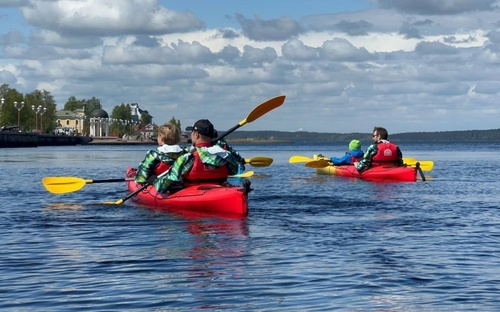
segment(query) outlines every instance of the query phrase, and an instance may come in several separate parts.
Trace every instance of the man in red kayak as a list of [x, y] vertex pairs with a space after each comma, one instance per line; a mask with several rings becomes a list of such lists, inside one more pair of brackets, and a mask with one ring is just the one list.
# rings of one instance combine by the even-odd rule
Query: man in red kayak
[[386, 129], [382, 127], [374, 127], [372, 139], [374, 143], [367, 148], [362, 160], [354, 164], [357, 171], [361, 173], [371, 167], [386, 165], [403, 166], [403, 157], [399, 147], [395, 144], [388, 141], [388, 133]]
[[[233, 154], [234, 157], [236, 158], [240, 165], [238, 174], [243, 173], [245, 170], [245, 159], [234, 149], [223, 139], [221, 139], [216, 142], [217, 146], [218, 145], [224, 149], [224, 150], [228, 151]], [[215, 128], [214, 131], [214, 139], [218, 137], [218, 132]], [[192, 126], [188, 126], [187, 128], [186, 126], [186, 131], [192, 131], [193, 127]]]
[[169, 169], [166, 174], [155, 181], [154, 185], [158, 192], [166, 192], [177, 188], [206, 183], [218, 184], [222, 184], [227, 181], [228, 176], [237, 174], [239, 165], [238, 159], [229, 151], [212, 142], [215, 136], [215, 132], [213, 124], [208, 119], [201, 119], [194, 124], [191, 135], [192, 146], [189, 153], [180, 156]]

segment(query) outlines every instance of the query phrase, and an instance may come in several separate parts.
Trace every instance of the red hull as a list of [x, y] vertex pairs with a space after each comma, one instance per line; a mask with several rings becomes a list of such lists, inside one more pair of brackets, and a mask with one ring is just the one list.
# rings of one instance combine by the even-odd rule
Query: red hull
[[[153, 186], [149, 186], [132, 198], [137, 203], [158, 209], [177, 210], [188, 210], [203, 213], [242, 215], [248, 215], [248, 190], [240, 186], [223, 186], [212, 184], [203, 184], [201, 185], [187, 187], [173, 194], [165, 193], [158, 193]], [[128, 188], [130, 192], [134, 192], [142, 186], [133, 181], [127, 181]], [[132, 168], [127, 168], [127, 177], [129, 178], [135, 175], [136, 170]]]
[[412, 167], [382, 166], [372, 167], [361, 173], [356, 170], [353, 165], [334, 166], [333, 165], [322, 168], [317, 168], [316, 171], [319, 174], [327, 174], [346, 177], [358, 178], [366, 180], [379, 181], [406, 182], [415, 182], [417, 179], [417, 169]]

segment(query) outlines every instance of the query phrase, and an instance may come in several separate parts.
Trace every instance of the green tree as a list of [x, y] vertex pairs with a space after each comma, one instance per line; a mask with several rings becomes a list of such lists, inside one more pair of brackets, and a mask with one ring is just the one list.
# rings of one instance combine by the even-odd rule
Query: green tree
[[132, 115], [131, 108], [130, 104], [125, 104], [123, 103], [114, 107], [111, 116], [113, 120], [110, 131], [120, 137], [126, 134], [130, 134], [132, 127]]
[[70, 111], [74, 111], [78, 109], [84, 109], [85, 107], [85, 100], [79, 100], [75, 98], [77, 97], [71, 96], [70, 96], [65, 104], [63, 109], [66, 110]]
[[87, 100], [83, 100], [84, 104], [84, 111], [87, 118], [90, 118], [91, 113], [97, 109], [102, 109], [102, 106], [99, 99], [92, 97], [92, 98]]
[[[3, 104], [0, 108], [0, 126], [16, 126], [18, 123], [18, 110], [15, 106], [14, 102], [17, 102], [19, 106], [21, 102], [25, 102], [24, 96], [15, 89], [14, 88], [10, 88], [8, 84], [3, 84], [0, 88], [0, 96], [3, 100]], [[20, 117], [28, 111], [26, 103], [22, 109], [21, 108]], [[25, 128], [24, 120], [20, 120], [21, 128]], [[23, 118], [26, 116], [22, 116]]]
[[[36, 90], [23, 96], [23, 94], [19, 93], [16, 89], [10, 88], [8, 84], [3, 84], [0, 88], [0, 95], [4, 100], [4, 104], [1, 108], [0, 124], [5, 125], [17, 125], [19, 118], [20, 130], [25, 131], [31, 131], [38, 130], [45, 133], [52, 131], [55, 127], [55, 115], [56, 105], [53, 97], [48, 90]], [[24, 106], [19, 105], [24, 101]]]
[[56, 128], [56, 104], [54, 98], [49, 91], [45, 90], [36, 90], [26, 95], [26, 102], [28, 106], [32, 113], [28, 114], [28, 123], [39, 130], [43, 133], [49, 133]]
[[176, 120], [175, 117], [172, 117], [169, 121], [169, 123], [176, 125], [178, 129], [183, 129], [181, 128], [181, 124], [180, 120]]
[[152, 122], [152, 117], [147, 111], [143, 111], [141, 114], [141, 124], [144, 125], [151, 124]]

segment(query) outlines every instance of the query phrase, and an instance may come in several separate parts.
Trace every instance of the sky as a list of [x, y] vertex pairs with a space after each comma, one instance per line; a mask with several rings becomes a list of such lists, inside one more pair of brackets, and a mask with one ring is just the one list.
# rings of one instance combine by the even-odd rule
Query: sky
[[500, 90], [500, 0], [351, 0], [347, 1], [265, 0], [242, 1], [226, 0], [105, 0], [0, 0], [0, 84], [4, 83], [24, 94], [37, 90], [49, 90], [61, 110], [70, 96], [80, 99], [98, 98], [110, 115], [113, 107], [122, 103], [136, 103], [152, 115], [156, 124], [167, 122], [174, 116], [184, 128], [199, 119], [209, 119], [220, 130], [229, 129], [244, 119], [258, 105], [278, 95], [287, 95], [282, 106], [245, 125], [242, 130], [269, 130], [350, 133], [355, 132], [370, 133], [375, 125], [384, 127], [391, 133], [496, 129], [500, 128], [500, 106], [498, 102]]

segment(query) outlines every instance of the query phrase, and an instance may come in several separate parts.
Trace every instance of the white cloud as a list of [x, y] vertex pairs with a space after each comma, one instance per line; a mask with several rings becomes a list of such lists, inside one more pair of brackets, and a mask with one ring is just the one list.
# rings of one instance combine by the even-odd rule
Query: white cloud
[[149, 33], [154, 34], [185, 32], [202, 27], [202, 22], [190, 13], [178, 13], [159, 6], [156, 0], [61, 0], [57, 1], [49, 0], [31, 0], [29, 5], [22, 7], [23, 14], [27, 22], [35, 26], [59, 32], [64, 34], [78, 36], [105, 36]]
[[[186, 125], [200, 118], [210, 118], [218, 129], [228, 129], [243, 118], [252, 108], [271, 97], [281, 94], [288, 95], [283, 106], [249, 125], [245, 129], [291, 130], [298, 124], [306, 131], [345, 132], [367, 132], [375, 125], [383, 125], [392, 133], [400, 132], [498, 128], [498, 110], [496, 105], [500, 83], [497, 67], [500, 62], [499, 12], [494, 1], [460, 2], [458, 8], [449, 8], [449, 2], [425, 1], [426, 7], [419, 6], [411, 1], [378, 1], [381, 7], [359, 11], [308, 16], [295, 20], [286, 16], [264, 19], [257, 16], [250, 18], [239, 12], [234, 19], [240, 26], [222, 24], [215, 29], [204, 29], [202, 21], [191, 12], [176, 12], [160, 5], [157, 1], [121, 0], [106, 1], [88, 0], [32, 1], [26, 2], [10, 2], [9, 6], [18, 6], [29, 29], [3, 27], [0, 36], [1, 43], [0, 76], [4, 82], [26, 94], [37, 88], [50, 90], [61, 109], [69, 96], [87, 99], [93, 97], [99, 98], [108, 112], [117, 104], [137, 102], [154, 116], [154, 122], [162, 123], [174, 116]], [[287, 3], [276, 0], [275, 5]]]

